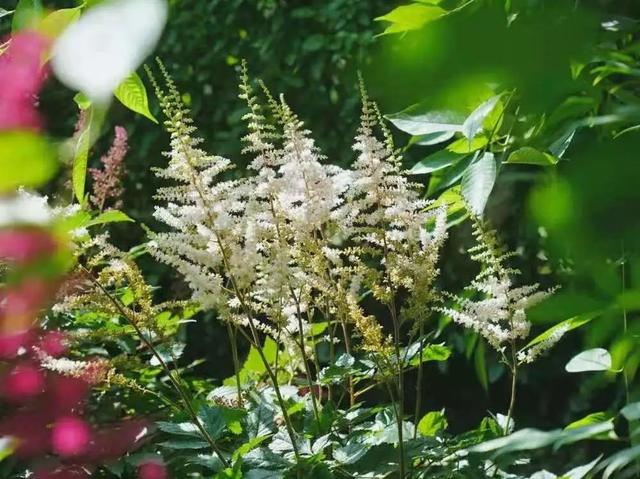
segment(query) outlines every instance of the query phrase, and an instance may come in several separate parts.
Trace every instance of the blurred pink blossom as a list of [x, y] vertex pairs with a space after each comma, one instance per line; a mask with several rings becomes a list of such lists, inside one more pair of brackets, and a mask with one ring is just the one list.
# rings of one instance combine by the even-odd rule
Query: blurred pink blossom
[[2, 87], [0, 91], [0, 130], [26, 128], [38, 129], [42, 123], [35, 107], [36, 97], [47, 75], [46, 70], [43, 66], [44, 54], [49, 45], [49, 40], [36, 32], [24, 31], [13, 36], [6, 51], [0, 57], [0, 78], [2, 78]]
[[44, 375], [40, 369], [34, 365], [29, 363], [24, 363], [17, 365], [2, 378], [1, 388], [2, 396], [13, 402], [17, 402], [25, 400], [44, 392], [45, 380]]
[[43, 255], [53, 253], [57, 247], [56, 241], [51, 234], [43, 230], [35, 229], [10, 229], [8, 230], [0, 231], [0, 259], [18, 263], [23, 263], [31, 261]]
[[151, 460], [141, 464], [138, 468], [138, 479], [167, 479], [168, 475], [166, 466], [159, 460]]
[[85, 452], [91, 437], [91, 429], [88, 423], [84, 420], [76, 416], [67, 416], [57, 420], [53, 426], [52, 431], [52, 446], [54, 451], [60, 456], [65, 457], [77, 456]]
[[64, 466], [61, 465], [52, 469], [49, 467], [44, 467], [37, 470], [34, 475], [34, 479], [86, 479], [90, 477], [89, 472], [84, 468], [78, 465]]

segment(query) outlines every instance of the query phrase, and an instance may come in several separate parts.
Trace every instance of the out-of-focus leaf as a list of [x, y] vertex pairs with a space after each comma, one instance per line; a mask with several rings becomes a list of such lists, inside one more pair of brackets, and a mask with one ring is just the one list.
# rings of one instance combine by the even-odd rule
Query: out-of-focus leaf
[[17, 3], [15, 8], [11, 27], [13, 33], [23, 29], [34, 26], [42, 16], [43, 8], [40, 0], [19, 0]]
[[87, 167], [89, 152], [91, 147], [97, 138], [107, 109], [92, 104], [87, 110], [85, 123], [82, 129], [78, 134], [76, 143], [74, 147], [74, 154], [72, 174], [72, 180], [73, 190], [77, 199], [80, 203], [84, 202]]
[[610, 354], [606, 349], [600, 348], [596, 348], [584, 351], [573, 357], [565, 366], [565, 371], [573, 373], [577, 372], [600, 371], [606, 371], [611, 369], [612, 363], [612, 359]]
[[497, 173], [495, 159], [493, 153], [487, 152], [475, 161], [465, 170], [462, 180], [461, 191], [471, 211], [476, 215], [481, 216], [494, 185]]
[[119, 85], [114, 92], [115, 97], [125, 106], [131, 110], [144, 116], [155, 123], [158, 123], [157, 119], [152, 115], [149, 109], [148, 97], [144, 84], [138, 74], [134, 72]]
[[597, 316], [597, 313], [586, 314], [580, 315], [567, 319], [556, 324], [530, 341], [524, 348], [527, 348], [546, 340], [552, 336], [558, 331], [563, 330], [567, 332], [577, 328], [589, 322]]
[[464, 122], [462, 126], [462, 134], [469, 140], [473, 139], [481, 130], [484, 122], [494, 109], [500, 100], [501, 95], [495, 95], [484, 102], [471, 113]]
[[10, 437], [0, 437], [0, 462], [12, 454], [15, 448], [15, 440]]
[[600, 460], [602, 456], [600, 456], [595, 459], [589, 463], [581, 466], [576, 467], [567, 472], [562, 475], [560, 479], [583, 479], [597, 464]]
[[613, 474], [635, 461], [640, 457], [640, 445], [639, 445], [625, 449], [616, 453], [603, 462], [600, 468], [604, 467], [603, 479], [608, 479], [609, 477], [613, 477]]
[[383, 34], [399, 33], [419, 29], [429, 22], [436, 20], [447, 12], [440, 7], [433, 5], [411, 4], [397, 7], [386, 15], [378, 17], [374, 20], [388, 22], [392, 23], [385, 30]]
[[15, 12], [12, 10], [7, 10], [3, 8], [0, 8], [0, 18], [2, 18], [5, 16], [11, 15], [11, 14]]
[[630, 403], [623, 407], [620, 412], [628, 421], [640, 420], [640, 402], [633, 402], [635, 403]]
[[397, 113], [387, 115], [386, 118], [395, 126], [399, 129], [412, 135], [424, 135], [447, 132], [460, 132], [465, 118], [463, 114], [452, 110], [442, 110], [422, 111], [425, 109], [420, 105], [414, 105]]
[[74, 8], [61, 9], [52, 12], [43, 18], [37, 28], [38, 32], [52, 39], [57, 37], [71, 24], [80, 18], [81, 12], [81, 7], [76, 7]]
[[417, 426], [419, 432], [424, 436], [434, 436], [448, 427], [448, 423], [443, 410], [438, 411], [431, 411], [425, 414], [419, 422]]
[[545, 166], [554, 165], [558, 162], [558, 158], [543, 152], [531, 147], [523, 147], [510, 154], [506, 163], [511, 164], [521, 164], [540, 165]]
[[596, 413], [591, 413], [584, 417], [569, 424], [565, 428], [565, 430], [574, 429], [594, 424], [605, 422], [611, 420], [611, 414], [604, 412], [594, 412]]
[[562, 158], [571, 144], [576, 132], [576, 128], [571, 128], [551, 144], [548, 149], [553, 156], [557, 158]]
[[428, 156], [413, 166], [409, 171], [410, 174], [428, 174], [448, 167], [465, 157], [464, 154], [455, 153], [447, 149], [443, 149]]
[[482, 341], [478, 341], [475, 349], [474, 358], [474, 364], [477, 377], [485, 392], [488, 392], [488, 373], [486, 363], [486, 352], [485, 343]]
[[0, 192], [6, 193], [14, 190], [21, 186], [30, 187], [37, 187], [42, 185], [54, 175], [58, 168], [55, 152], [49, 142], [43, 137], [33, 131], [8, 131], [0, 133]]
[[116, 210], [111, 210], [104, 212], [89, 221], [85, 226], [93, 226], [107, 223], [120, 222], [133, 222], [134, 220], [124, 213], [120, 211]]

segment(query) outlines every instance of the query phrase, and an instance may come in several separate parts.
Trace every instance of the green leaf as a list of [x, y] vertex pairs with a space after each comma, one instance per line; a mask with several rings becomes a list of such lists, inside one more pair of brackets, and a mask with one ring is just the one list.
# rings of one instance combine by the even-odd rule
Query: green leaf
[[462, 154], [468, 154], [478, 150], [484, 147], [488, 144], [488, 139], [484, 136], [479, 136], [474, 138], [470, 141], [465, 138], [461, 138], [455, 141], [447, 146], [447, 150], [455, 153]]
[[525, 349], [546, 340], [559, 330], [563, 329], [567, 332], [577, 328], [589, 322], [597, 316], [597, 313], [589, 313], [587, 314], [579, 315], [560, 322], [550, 328], [529, 342], [523, 349]]
[[226, 423], [222, 407], [218, 406], [204, 406], [199, 410], [198, 416], [202, 421], [204, 427], [209, 434], [214, 439], [218, 439], [226, 428]]
[[494, 109], [498, 103], [502, 95], [495, 95], [484, 102], [471, 113], [464, 122], [461, 129], [462, 133], [468, 140], [472, 140], [482, 129], [483, 124]]
[[439, 411], [431, 411], [424, 415], [417, 425], [418, 432], [424, 436], [428, 437], [437, 435], [440, 432], [445, 430], [448, 426], [448, 422], [445, 416], [444, 409]]
[[383, 16], [378, 17], [374, 20], [389, 22], [392, 24], [386, 28], [383, 34], [399, 33], [419, 29], [429, 22], [436, 20], [444, 15], [446, 11], [440, 7], [432, 5], [414, 4], [400, 6]]
[[88, 227], [103, 224], [117, 222], [134, 222], [134, 220], [124, 213], [118, 210], [109, 210], [102, 213], [96, 217], [87, 222], [85, 226]]
[[13, 33], [23, 29], [35, 26], [42, 15], [43, 10], [42, 5], [40, 0], [19, 0], [15, 8], [11, 29]]
[[156, 423], [160, 430], [170, 434], [182, 435], [194, 437], [201, 437], [201, 433], [196, 425], [190, 422], [177, 423], [160, 421]]
[[166, 448], [171, 449], [177, 450], [194, 449], [201, 449], [209, 447], [209, 445], [207, 442], [198, 440], [170, 440], [160, 443], [159, 445]]
[[628, 421], [640, 420], [640, 402], [633, 402], [635, 403], [630, 403], [623, 407], [620, 412]]
[[607, 467], [604, 470], [603, 479], [607, 479], [610, 477], [616, 472], [622, 469], [631, 463], [636, 461], [640, 456], [640, 445], [638, 445], [633, 447], [621, 450], [607, 459], [602, 465]]
[[134, 72], [119, 85], [114, 92], [115, 97], [126, 107], [135, 112], [141, 114], [155, 123], [158, 123], [157, 119], [150, 113], [147, 93], [144, 84], [138, 74]]
[[513, 164], [524, 164], [548, 166], [557, 164], [559, 159], [547, 153], [544, 153], [531, 147], [523, 147], [509, 154], [508, 160], [504, 163]]
[[0, 462], [14, 453], [13, 452], [16, 444], [14, 439], [10, 437], [0, 437]]
[[5, 16], [7, 16], [12, 14], [15, 12], [12, 10], [7, 10], [3, 8], [0, 8], [0, 18], [2, 18]]
[[419, 104], [410, 106], [406, 109], [394, 114], [387, 115], [386, 118], [395, 126], [399, 129], [412, 135], [427, 135], [436, 133], [451, 132], [457, 132], [461, 131], [464, 115], [458, 112], [451, 110], [438, 110], [424, 111], [424, 106]]
[[416, 136], [411, 140], [410, 144], [415, 144], [424, 146], [428, 146], [437, 144], [448, 141], [455, 135], [455, 131], [444, 131], [442, 132], [436, 132], [423, 135]]
[[604, 412], [595, 412], [591, 413], [584, 417], [569, 424], [565, 428], [565, 430], [574, 429], [594, 424], [600, 423], [611, 420], [611, 414]]
[[562, 475], [559, 479], [583, 479], [596, 465], [600, 460], [602, 456], [600, 456], [587, 464], [580, 466], [574, 468]]
[[409, 170], [409, 174], [428, 174], [448, 167], [462, 159], [466, 155], [452, 152], [447, 149], [443, 149], [433, 154], [428, 156], [416, 164]]
[[[458, 185], [444, 191], [436, 200], [433, 207], [446, 206], [447, 210], [447, 223], [449, 227], [459, 223], [468, 217], [468, 210], [460, 191], [460, 186]], [[431, 226], [435, 223], [435, 219], [431, 219], [427, 226]]]
[[6, 193], [16, 190], [19, 186], [30, 187], [37, 187], [43, 185], [54, 175], [58, 168], [58, 164], [54, 150], [48, 141], [43, 137], [34, 132], [13, 130], [0, 133], [0, 193]]
[[445, 361], [451, 356], [451, 349], [443, 344], [422, 344], [420, 340], [414, 343], [401, 353], [401, 357], [406, 356], [408, 363], [413, 366], [416, 366], [422, 362], [437, 361]]
[[37, 28], [38, 32], [50, 38], [55, 39], [70, 25], [79, 19], [81, 14], [81, 7], [61, 9], [52, 12], [41, 20]]
[[72, 182], [74, 193], [78, 201], [82, 204], [84, 201], [87, 167], [89, 152], [91, 147], [97, 138], [106, 113], [106, 109], [92, 105], [87, 109], [85, 125], [78, 135], [74, 149], [74, 154], [72, 174]]
[[461, 191], [469, 207], [470, 211], [476, 215], [481, 216], [483, 212], [490, 194], [493, 188], [496, 178], [497, 171], [493, 153], [486, 152], [466, 169], [463, 175], [462, 182]]
[[612, 365], [612, 359], [610, 353], [606, 350], [602, 348], [596, 348], [584, 351], [573, 357], [565, 366], [565, 370], [569, 373], [595, 371], [606, 371], [611, 369]]
[[486, 350], [485, 343], [479, 340], [475, 350], [474, 357], [474, 363], [476, 374], [480, 383], [485, 391], [488, 392], [488, 373], [486, 363]]

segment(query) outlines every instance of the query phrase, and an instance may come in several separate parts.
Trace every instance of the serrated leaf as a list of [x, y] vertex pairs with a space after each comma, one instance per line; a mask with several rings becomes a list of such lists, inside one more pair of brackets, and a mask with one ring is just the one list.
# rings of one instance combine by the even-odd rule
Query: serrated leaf
[[475, 109], [467, 118], [463, 123], [461, 131], [465, 138], [472, 140], [481, 130], [484, 122], [499, 102], [502, 95], [495, 95], [484, 102]]
[[559, 159], [547, 153], [544, 153], [532, 147], [523, 147], [510, 154], [506, 162], [509, 164], [523, 164], [547, 166], [557, 164]]
[[464, 173], [462, 179], [461, 191], [468, 205], [471, 212], [480, 217], [483, 212], [495, 182], [497, 173], [495, 161], [493, 153], [486, 152], [478, 159], [470, 164]]
[[596, 371], [606, 371], [611, 369], [612, 363], [612, 359], [610, 354], [606, 349], [600, 348], [596, 348], [584, 351], [573, 357], [565, 366], [565, 370], [570, 373]]
[[0, 133], [0, 193], [6, 193], [16, 190], [19, 186], [36, 187], [43, 185], [54, 175], [58, 168], [55, 152], [49, 142], [43, 136], [31, 131], [14, 130]]
[[149, 109], [148, 97], [144, 84], [138, 74], [134, 72], [130, 75], [118, 86], [114, 92], [115, 97], [126, 107], [135, 112], [141, 114], [155, 123], [158, 123], [157, 119], [152, 115]]
[[160, 430], [170, 434], [182, 435], [196, 437], [201, 437], [201, 433], [196, 425], [190, 422], [177, 423], [161, 421], [156, 423]]
[[419, 29], [429, 22], [436, 20], [444, 15], [446, 11], [440, 7], [432, 5], [412, 4], [398, 7], [385, 15], [376, 18], [375, 21], [383, 21], [392, 23], [385, 30], [383, 34], [399, 33]]
[[452, 152], [446, 149], [444, 149], [428, 156], [416, 164], [409, 170], [409, 174], [426, 174], [446, 168], [456, 163], [466, 156], [465, 155]]
[[85, 226], [88, 227], [103, 224], [117, 222], [134, 222], [134, 220], [124, 213], [118, 210], [109, 210], [100, 214], [86, 223]]

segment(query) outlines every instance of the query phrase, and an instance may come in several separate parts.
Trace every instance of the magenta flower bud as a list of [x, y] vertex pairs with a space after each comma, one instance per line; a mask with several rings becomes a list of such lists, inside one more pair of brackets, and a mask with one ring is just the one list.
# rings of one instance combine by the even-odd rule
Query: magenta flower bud
[[67, 343], [65, 334], [60, 331], [48, 331], [40, 338], [39, 348], [48, 355], [54, 357], [59, 357], [63, 355], [67, 352]]
[[2, 394], [9, 400], [15, 402], [21, 401], [37, 395], [43, 392], [45, 383], [44, 376], [38, 368], [30, 364], [20, 364], [7, 374], [2, 383]]
[[168, 474], [166, 466], [159, 460], [150, 460], [139, 465], [138, 470], [138, 479], [168, 479]]
[[35, 229], [17, 229], [15, 230], [8, 230], [0, 232], [0, 257], [4, 260], [22, 263], [30, 261], [40, 256], [54, 252], [57, 247], [55, 239], [46, 231]]
[[87, 422], [75, 416], [70, 416], [59, 419], [54, 425], [52, 431], [52, 444], [54, 452], [61, 456], [67, 457], [72, 456], [76, 456], [84, 452], [91, 438], [91, 429]]

